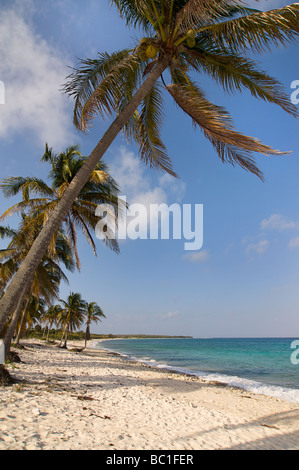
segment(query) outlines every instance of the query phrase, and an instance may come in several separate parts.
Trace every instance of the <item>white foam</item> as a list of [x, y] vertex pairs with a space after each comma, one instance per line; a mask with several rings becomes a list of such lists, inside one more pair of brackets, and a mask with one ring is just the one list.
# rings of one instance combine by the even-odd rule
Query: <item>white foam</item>
[[231, 376], [218, 374], [214, 374], [202, 371], [197, 371], [185, 368], [173, 366], [166, 364], [157, 362], [153, 359], [147, 358], [137, 358], [131, 355], [120, 353], [109, 348], [104, 348], [99, 345], [100, 349], [105, 349], [109, 351], [116, 352], [122, 356], [131, 360], [142, 363], [149, 366], [163, 370], [167, 370], [194, 376], [202, 379], [208, 382], [219, 382], [231, 387], [236, 387], [257, 394], [268, 396], [286, 401], [292, 403], [299, 403], [299, 389], [295, 389], [273, 385], [263, 383], [236, 376]]

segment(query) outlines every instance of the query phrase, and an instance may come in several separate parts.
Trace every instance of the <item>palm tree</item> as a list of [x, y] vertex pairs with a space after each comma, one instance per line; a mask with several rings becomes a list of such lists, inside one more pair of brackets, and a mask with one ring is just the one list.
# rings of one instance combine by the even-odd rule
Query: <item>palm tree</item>
[[26, 307], [23, 312], [15, 342], [15, 344], [19, 344], [19, 342], [23, 334], [26, 329], [26, 324], [30, 328], [42, 318], [45, 312], [45, 300], [41, 297], [38, 298], [32, 295], [28, 302]]
[[162, 82], [167, 91], [210, 141], [223, 162], [238, 164], [262, 178], [262, 174], [255, 164], [252, 153], [256, 152], [268, 155], [282, 154], [254, 138], [243, 135], [234, 129], [230, 115], [223, 108], [211, 103], [191, 77], [190, 73], [208, 72], [214, 80], [228, 90], [237, 91], [248, 89], [254, 97], [276, 104], [292, 115], [297, 116], [297, 110], [284, 92], [280, 83], [259, 69], [255, 62], [247, 58], [246, 52], [261, 52], [268, 49], [273, 45], [287, 44], [295, 39], [299, 32], [299, 4], [293, 4], [283, 8], [266, 12], [246, 8], [241, 0], [111, 0], [129, 26], [138, 27], [147, 35], [132, 49], [126, 49], [112, 54], [102, 53], [94, 60], [86, 60], [69, 78], [64, 89], [75, 98], [74, 124], [83, 131], [97, 112], [103, 115], [116, 113], [117, 116], [75, 176], [59, 201], [14, 278], [0, 301], [0, 330], [16, 303], [18, 290], [25, 291], [49, 243], [100, 160], [120, 131], [124, 129], [128, 138], [134, 138], [139, 146], [142, 159], [151, 166], [175, 175], [160, 136], [160, 124], [162, 117], [162, 90], [158, 80], [167, 68], [170, 74], [170, 81], [168, 85]]
[[[22, 194], [22, 201], [12, 206], [1, 216], [2, 220], [16, 213], [26, 216], [26, 225], [24, 221], [22, 229], [23, 233], [27, 233], [37, 226], [43, 226], [68, 187], [70, 183], [83, 164], [85, 159], [81, 154], [78, 146], [71, 146], [64, 152], [57, 154], [46, 144], [45, 152], [41, 161], [50, 163], [51, 167], [49, 174], [50, 186], [43, 180], [33, 177], [10, 177], [3, 180], [0, 185], [5, 198]], [[114, 179], [109, 175], [107, 165], [101, 161], [92, 173], [89, 179], [72, 205], [63, 222], [71, 246], [75, 254], [77, 268], [80, 269], [81, 265], [77, 249], [77, 229], [80, 229], [93, 249], [95, 255], [97, 255], [96, 246], [91, 231], [94, 231], [98, 221], [96, 214], [97, 205], [111, 204], [116, 214], [118, 209], [118, 187]], [[116, 252], [120, 252], [116, 239], [110, 238], [106, 235], [103, 239], [108, 246]], [[105, 234], [111, 233], [111, 228], [107, 227]], [[56, 243], [54, 236], [51, 243]]]
[[91, 337], [90, 330], [90, 326], [92, 322], [98, 323], [96, 322], [101, 321], [101, 318], [106, 318], [102, 310], [96, 303], [97, 302], [89, 302], [91, 303], [86, 303], [85, 310], [86, 322], [85, 343], [85, 347], [86, 349], [87, 342], [90, 338]]
[[[68, 333], [76, 330], [82, 324], [84, 320], [85, 306], [85, 302], [82, 298], [80, 293], [75, 293], [71, 292], [68, 297], [66, 301], [60, 300], [62, 303], [62, 309], [59, 315], [59, 321], [63, 328], [63, 333], [60, 344], [62, 348], [66, 348], [67, 346]], [[65, 343], [62, 345], [63, 338]]]
[[58, 325], [59, 315], [61, 314], [62, 308], [59, 304], [55, 304], [57, 305], [51, 305], [44, 314], [42, 318], [42, 321], [46, 323], [48, 331], [47, 332], [47, 336], [46, 341], [48, 342], [49, 341], [49, 337], [50, 331], [54, 324], [56, 326]]
[[[3, 280], [5, 275], [6, 283], [16, 271], [20, 260], [24, 259], [31, 245], [52, 211], [76, 173], [84, 163], [84, 159], [77, 146], [70, 147], [63, 153], [57, 155], [47, 145], [42, 160], [51, 164], [51, 170], [49, 174], [51, 186], [41, 179], [30, 177], [15, 177], [4, 179], [0, 186], [6, 198], [21, 193], [23, 200], [10, 208], [2, 215], [2, 219], [19, 212], [22, 217], [22, 223], [18, 233], [14, 232], [14, 239], [7, 249], [2, 251], [0, 258], [8, 258], [1, 268]], [[74, 202], [64, 221], [65, 231], [60, 227], [54, 235], [48, 247], [47, 267], [52, 265], [52, 269], [59, 269], [57, 265], [53, 266], [53, 262], [51, 258], [55, 258], [58, 250], [63, 257], [63, 261], [68, 269], [73, 270], [72, 250], [76, 259], [76, 266], [80, 270], [80, 261], [77, 249], [77, 227], [81, 230], [97, 255], [96, 248], [91, 232], [99, 221], [94, 212], [98, 205], [108, 203], [114, 206], [116, 214], [118, 208], [117, 185], [113, 178], [108, 174], [107, 166], [101, 161], [92, 173], [88, 181]], [[6, 350], [8, 354], [18, 317], [23, 309], [22, 325], [26, 317], [26, 302], [24, 307], [21, 292], [19, 292], [20, 301], [15, 309], [11, 324], [5, 336]], [[43, 263], [40, 263], [35, 273], [35, 284], [27, 287], [27, 302], [29, 302], [32, 288], [41, 284], [38, 280], [42, 279], [46, 280]], [[120, 251], [116, 240], [107, 237], [103, 239], [107, 245], [116, 252]], [[2, 227], [1, 238], [9, 234], [9, 228]], [[105, 234], [109, 233], [110, 227], [107, 227]], [[68, 235], [67, 240], [64, 236], [64, 232]]]
[[[24, 298], [21, 296], [11, 317], [3, 332], [6, 354], [8, 355], [12, 339], [19, 320], [20, 314], [22, 314], [21, 323], [19, 329], [21, 331], [25, 322], [29, 307], [33, 297], [38, 301], [41, 297], [45, 302], [49, 304], [59, 295], [59, 288], [61, 280], [69, 281], [59, 265], [62, 262], [68, 270], [73, 271], [75, 266], [72, 250], [62, 230], [59, 230], [56, 235], [55, 246], [48, 247], [48, 250], [37, 267], [34, 277]], [[6, 249], [0, 250], [0, 280], [1, 290], [5, 288], [27, 254], [31, 246], [32, 240], [39, 230], [37, 227], [29, 232], [26, 229], [26, 219], [24, 218], [18, 231], [2, 226], [0, 232], [10, 238], [11, 240]]]

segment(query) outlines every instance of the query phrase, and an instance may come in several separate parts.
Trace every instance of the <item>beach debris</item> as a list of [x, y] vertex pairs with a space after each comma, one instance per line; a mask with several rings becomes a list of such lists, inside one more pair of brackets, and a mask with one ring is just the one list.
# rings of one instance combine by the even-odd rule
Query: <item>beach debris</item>
[[279, 426], [278, 428], [277, 426], [264, 423], [261, 423], [261, 426], [273, 429], [279, 430]]
[[88, 411], [88, 410], [90, 411], [90, 415], [88, 416], [94, 416], [104, 420], [111, 420], [111, 417], [106, 415], [102, 416], [95, 413], [94, 412], [93, 410], [86, 408], [88, 407], [83, 407], [83, 410]]
[[93, 401], [94, 399], [94, 398], [87, 396], [77, 396], [77, 399], [83, 401]]
[[107, 420], [111, 420], [111, 417], [110, 417], [106, 415], [102, 416], [94, 414], [89, 415], [91, 416], [95, 416], [102, 419]]

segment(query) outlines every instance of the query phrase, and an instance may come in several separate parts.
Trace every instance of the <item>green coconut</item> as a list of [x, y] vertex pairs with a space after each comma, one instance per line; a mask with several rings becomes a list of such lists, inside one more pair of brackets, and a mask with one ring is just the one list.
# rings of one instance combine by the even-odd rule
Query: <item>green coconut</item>
[[147, 60], [147, 57], [145, 52], [146, 50], [147, 45], [149, 42], [149, 38], [148, 38], [145, 37], [140, 40], [138, 48], [138, 55], [139, 59], [143, 61]]
[[157, 55], [159, 50], [158, 49], [155, 45], [151, 44], [148, 46], [147, 47], [145, 53], [147, 57], [148, 58], [152, 59], [156, 58]]
[[187, 38], [194, 39], [195, 39], [195, 31], [193, 30], [189, 30], [187, 33]]
[[193, 48], [195, 45], [195, 39], [192, 39], [188, 38], [187, 40], [187, 44], [189, 48]]
[[187, 33], [187, 44], [189, 48], [193, 48], [194, 47], [196, 42], [196, 38], [195, 31], [193, 30], [189, 30]]
[[164, 15], [160, 17], [159, 20], [160, 24], [163, 25], [165, 24], [165, 16]]

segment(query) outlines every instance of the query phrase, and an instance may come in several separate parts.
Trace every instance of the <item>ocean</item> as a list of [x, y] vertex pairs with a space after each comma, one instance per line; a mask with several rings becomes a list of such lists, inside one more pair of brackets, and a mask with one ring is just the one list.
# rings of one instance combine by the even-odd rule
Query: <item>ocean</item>
[[237, 386], [245, 390], [274, 397], [295, 403], [299, 403], [299, 340], [295, 338], [251, 338], [215, 339], [211, 338], [203, 339], [189, 338], [158, 339], [126, 339], [112, 340], [94, 343], [94, 347], [102, 348], [118, 353], [123, 356], [157, 368], [176, 371], [194, 375], [208, 381], [217, 381], [233, 387]]

